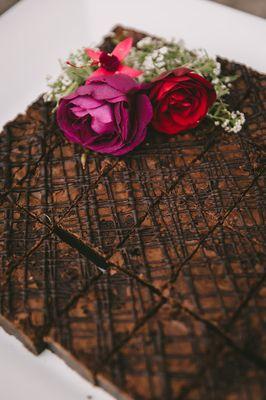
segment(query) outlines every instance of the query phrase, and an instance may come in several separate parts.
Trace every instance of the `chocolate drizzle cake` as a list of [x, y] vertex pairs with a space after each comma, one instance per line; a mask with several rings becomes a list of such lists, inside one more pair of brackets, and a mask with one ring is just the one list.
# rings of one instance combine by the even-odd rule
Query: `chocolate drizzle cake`
[[[266, 345], [265, 333], [266, 313], [265, 267], [266, 263], [265, 166], [266, 137], [265, 122], [266, 80], [265, 76], [237, 63], [220, 60], [225, 73], [238, 74], [228, 101], [247, 115], [247, 122], [240, 133], [228, 133], [205, 119], [198, 128], [176, 136], [154, 135], [150, 132], [147, 142], [125, 156], [118, 159], [91, 152], [84, 166], [81, 147], [67, 142], [60, 133], [52, 112], [53, 104], [45, 103], [41, 98], [28, 108], [27, 112], [6, 125], [1, 136], [1, 217], [0, 322], [5, 329], [18, 337], [31, 351], [38, 353], [48, 346], [81, 374], [100, 385], [120, 399], [255, 399], [263, 399], [265, 395]], [[140, 33], [117, 27], [115, 32], [117, 39], [131, 33], [136, 41], [144, 36]], [[112, 41], [107, 37], [102, 48], [112, 50]]]

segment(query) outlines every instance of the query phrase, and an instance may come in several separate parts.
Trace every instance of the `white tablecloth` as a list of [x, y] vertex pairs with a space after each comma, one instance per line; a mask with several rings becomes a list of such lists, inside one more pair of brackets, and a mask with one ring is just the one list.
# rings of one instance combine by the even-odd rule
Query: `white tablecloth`
[[[44, 0], [22, 0], [14, 7], [0, 17], [0, 128], [7, 121], [26, 109], [27, 105], [46, 89], [46, 78], [48, 74], [56, 77], [59, 71], [58, 58], [65, 59], [70, 51], [83, 46], [96, 45], [107, 32], [116, 24], [122, 24], [169, 38], [183, 38], [189, 48], [206, 48], [211, 55], [217, 54], [246, 64], [262, 72], [266, 72], [266, 48], [264, 44], [266, 36], [266, 22], [261, 19], [205, 0]], [[38, 358], [29, 353], [18, 341], [0, 329], [0, 400], [86, 400], [90, 394], [94, 400], [107, 400], [112, 398], [100, 389], [95, 388], [76, 374], [52, 353], [46, 351]]]

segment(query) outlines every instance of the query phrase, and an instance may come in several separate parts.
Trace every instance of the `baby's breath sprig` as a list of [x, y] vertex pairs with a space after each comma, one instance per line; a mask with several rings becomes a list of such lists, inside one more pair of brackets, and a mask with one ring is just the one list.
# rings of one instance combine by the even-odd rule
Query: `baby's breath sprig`
[[223, 102], [216, 102], [212, 108], [208, 115], [214, 122], [215, 125], [218, 126], [220, 125], [224, 130], [228, 132], [232, 132], [236, 133], [240, 131], [242, 127], [245, 122], [245, 117], [243, 113], [239, 111], [230, 111], [227, 106], [228, 105], [221, 103]]
[[52, 101], [56, 103], [63, 97], [69, 94], [75, 90], [81, 85], [84, 84], [89, 75], [97, 68], [91, 65], [92, 64], [90, 59], [83, 48], [71, 53], [69, 57], [67, 62], [59, 61], [61, 66], [62, 72], [55, 81], [48, 80], [48, 86], [50, 89], [44, 96], [45, 101]]

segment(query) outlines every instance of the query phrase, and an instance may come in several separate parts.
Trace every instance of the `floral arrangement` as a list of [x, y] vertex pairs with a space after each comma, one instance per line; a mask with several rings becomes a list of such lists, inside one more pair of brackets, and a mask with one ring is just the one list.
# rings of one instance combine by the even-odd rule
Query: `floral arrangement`
[[162, 39], [146, 37], [133, 46], [133, 39], [129, 37], [116, 44], [113, 51], [109, 53], [97, 49], [85, 48], [71, 54], [69, 60], [62, 65], [62, 73], [55, 82], [49, 83], [50, 90], [45, 96], [45, 100], [57, 102], [57, 123], [68, 140], [80, 144], [86, 149], [117, 156], [128, 153], [146, 139], [148, 125], [154, 126], [155, 131], [171, 135], [178, 134], [183, 131], [194, 128], [206, 117], [212, 119], [215, 125], [219, 125], [227, 132], [239, 132], [245, 120], [244, 115], [238, 111], [231, 111], [223, 98], [230, 93], [231, 83], [237, 76], [221, 76], [221, 65], [203, 51], [188, 51], [181, 42], [168, 42]]

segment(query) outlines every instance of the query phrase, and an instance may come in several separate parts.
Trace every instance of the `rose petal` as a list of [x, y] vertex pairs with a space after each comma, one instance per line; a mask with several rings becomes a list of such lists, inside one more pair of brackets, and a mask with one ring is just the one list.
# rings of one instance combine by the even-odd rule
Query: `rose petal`
[[128, 93], [133, 90], [136, 90], [140, 88], [140, 85], [130, 77], [124, 74], [118, 73], [115, 74], [111, 76], [105, 77], [105, 81], [108, 85], [117, 90], [123, 93]]
[[128, 76], [135, 78], [143, 74], [143, 71], [135, 69], [125, 65], [121, 65], [118, 69], [119, 72]]
[[96, 118], [92, 118], [91, 123], [91, 127], [95, 133], [96, 132], [98, 134], [110, 133], [113, 132], [114, 128], [114, 126], [113, 122], [107, 123], [105, 123], [101, 121]]
[[101, 121], [103, 123], [108, 123], [113, 122], [113, 114], [111, 108], [108, 104], [105, 104], [100, 107], [92, 109], [89, 110], [89, 114], [94, 118]]
[[101, 100], [97, 100], [94, 98], [87, 96], [83, 96], [81, 97], [77, 97], [71, 101], [71, 103], [82, 108], [86, 109], [90, 109], [98, 107], [104, 104], [105, 103]]
[[86, 81], [86, 85], [90, 84], [90, 83], [92, 79], [93, 78], [101, 76], [106, 76], [111, 75], [114, 73], [110, 71], [109, 71], [102, 67], [99, 68], [90, 75], [89, 77]]
[[71, 111], [77, 116], [75, 117], [79, 117], [80, 118], [85, 116], [89, 114], [89, 110], [87, 109], [83, 109], [79, 107], [74, 107], [76, 106], [72, 107], [71, 106]]

